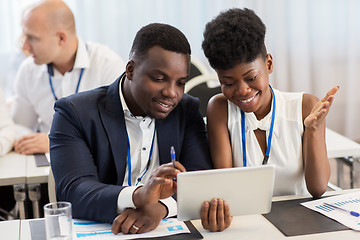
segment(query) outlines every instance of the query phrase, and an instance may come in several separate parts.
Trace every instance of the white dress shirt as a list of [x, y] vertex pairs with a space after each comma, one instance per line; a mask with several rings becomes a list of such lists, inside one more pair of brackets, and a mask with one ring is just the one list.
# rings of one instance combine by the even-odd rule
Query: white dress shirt
[[[131, 185], [128, 184], [129, 178], [129, 166], [127, 163], [123, 184], [123, 186], [129, 186], [121, 191], [118, 198], [118, 212], [120, 213], [127, 208], [135, 208], [132, 198], [134, 190], [147, 182], [153, 171], [159, 167], [159, 155], [157, 139], [157, 135], [155, 129], [155, 119], [150, 117], [134, 116], [129, 110], [124, 98], [121, 90], [123, 81], [119, 85], [119, 91], [120, 99], [124, 112], [126, 128], [129, 139], [130, 145], [131, 171]], [[175, 216], [177, 213], [177, 205], [175, 200], [171, 196], [170, 198], [159, 200], [167, 207], [168, 213], [167, 217]], [[152, 147], [151, 159], [149, 159], [151, 148]], [[127, 156], [127, 161], [129, 161], [129, 156]]]
[[0, 156], [4, 155], [10, 151], [12, 149], [16, 134], [15, 127], [15, 126], [11, 119], [10, 114], [5, 98], [1, 89], [0, 90]]
[[32, 57], [28, 57], [21, 65], [16, 77], [14, 84], [14, 101], [12, 109], [12, 116], [15, 123], [34, 129], [38, 126], [41, 132], [48, 132], [50, 129], [54, 112], [53, 108], [55, 99], [51, 90], [49, 79], [49, 73], [54, 73], [51, 77], [55, 94], [58, 99], [75, 93], [77, 86], [81, 69], [84, 68], [79, 88], [79, 92], [88, 90], [112, 83], [125, 69], [125, 65], [122, 59], [114, 52], [107, 47], [96, 43], [85, 42], [78, 38], [78, 47], [75, 61], [73, 69], [63, 75], [54, 68], [45, 64], [39, 65], [35, 64]]

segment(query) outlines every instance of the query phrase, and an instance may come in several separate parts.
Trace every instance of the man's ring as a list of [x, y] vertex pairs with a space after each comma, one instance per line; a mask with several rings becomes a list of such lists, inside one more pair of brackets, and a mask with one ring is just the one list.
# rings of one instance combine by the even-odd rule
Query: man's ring
[[137, 227], [133, 224], [132, 226], [135, 230], [139, 230], [139, 227]]

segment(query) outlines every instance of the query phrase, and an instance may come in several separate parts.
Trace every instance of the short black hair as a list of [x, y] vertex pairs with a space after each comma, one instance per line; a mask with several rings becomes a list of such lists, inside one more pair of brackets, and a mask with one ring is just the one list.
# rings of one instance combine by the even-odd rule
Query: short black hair
[[215, 18], [207, 24], [204, 33], [204, 39], [202, 45], [203, 51], [213, 69], [217, 69], [226, 70], [231, 68], [240, 63], [249, 63], [253, 61], [261, 55], [265, 59], [267, 52], [264, 41], [265, 39], [266, 27], [259, 17], [253, 12], [255, 11], [246, 8], [242, 9], [235, 8], [222, 12]]
[[147, 54], [148, 50], [154, 46], [159, 46], [164, 49], [170, 51], [187, 54], [191, 55], [191, 50], [190, 45], [185, 35], [178, 29], [174, 27], [167, 24], [156, 23], [152, 23], [141, 28], [137, 33], [134, 39], [132, 47], [130, 53], [130, 57], [134, 56], [141, 59]]

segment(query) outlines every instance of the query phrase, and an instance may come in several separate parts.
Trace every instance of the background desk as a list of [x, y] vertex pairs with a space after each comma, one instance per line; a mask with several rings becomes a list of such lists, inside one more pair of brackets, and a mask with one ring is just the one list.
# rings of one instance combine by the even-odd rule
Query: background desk
[[25, 213], [25, 209], [24, 202], [26, 198], [26, 172], [27, 156], [19, 154], [14, 152], [10, 152], [4, 156], [0, 157], [0, 186], [9, 186], [14, 185], [14, 197], [18, 204], [19, 205], [20, 219], [25, 219], [26, 214]]
[[26, 181], [28, 190], [28, 194], [29, 198], [32, 202], [33, 214], [34, 218], [39, 218], [40, 216], [39, 201], [41, 200], [41, 184], [43, 183], [47, 183], [50, 170], [50, 166], [47, 166], [37, 167], [35, 159], [36, 158], [32, 155], [28, 155], [27, 157], [26, 174]]
[[40, 192], [40, 183], [48, 183], [48, 178], [50, 167], [37, 167], [35, 161], [34, 155], [25, 155], [19, 154], [15, 152], [10, 152], [4, 156], [0, 157], [0, 186], [14, 186], [14, 197], [17, 202], [19, 206], [20, 214], [20, 219], [25, 219], [26, 215], [26, 210], [23, 202], [27, 199], [26, 190], [28, 190], [28, 195], [30, 200], [32, 201], [34, 218], [39, 217], [39, 205], [38, 203], [41, 197]]
[[37, 168], [35, 158], [33, 155], [29, 155], [27, 156], [26, 175], [26, 180], [27, 184], [32, 184], [47, 183], [50, 170], [50, 166], [46, 166], [38, 167]]
[[350, 166], [350, 188], [360, 188], [360, 144], [357, 143], [348, 138], [329, 129], [326, 129], [326, 138], [327, 150], [328, 158], [335, 158], [337, 161], [337, 181], [336, 185], [341, 188], [344, 188], [345, 184], [344, 183], [344, 165]]
[[0, 157], [0, 186], [5, 186], [19, 184], [24, 184], [26, 181], [26, 162], [27, 156], [25, 155], [18, 154], [14, 152], [10, 152], [4, 156]]

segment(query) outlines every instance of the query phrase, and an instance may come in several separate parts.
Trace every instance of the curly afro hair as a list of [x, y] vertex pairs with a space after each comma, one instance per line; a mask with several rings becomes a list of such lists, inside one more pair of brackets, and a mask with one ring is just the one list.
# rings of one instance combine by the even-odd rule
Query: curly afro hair
[[266, 27], [259, 17], [251, 10], [246, 8], [242, 9], [233, 8], [221, 13], [215, 18], [207, 24], [204, 33], [204, 39], [202, 45], [203, 50], [212, 68], [226, 70], [231, 68], [240, 63], [249, 63], [253, 61], [261, 55], [265, 59], [267, 52], [264, 41], [265, 39]]
[[191, 50], [190, 45], [186, 37], [181, 31], [174, 27], [167, 24], [156, 23], [152, 23], [145, 26], [140, 29], [137, 33], [134, 39], [132, 47], [130, 53], [130, 57], [134, 56], [141, 59], [147, 54], [148, 50], [154, 46], [159, 46], [166, 50], [176, 52], [178, 53], [191, 54]]

